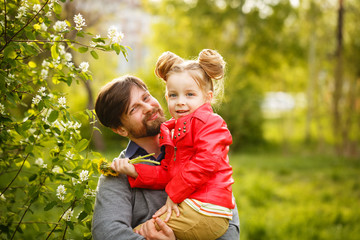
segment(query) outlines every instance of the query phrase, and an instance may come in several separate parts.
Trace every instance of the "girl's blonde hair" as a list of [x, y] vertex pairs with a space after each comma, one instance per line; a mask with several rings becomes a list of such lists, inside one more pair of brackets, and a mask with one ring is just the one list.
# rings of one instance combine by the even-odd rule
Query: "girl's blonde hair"
[[168, 51], [163, 53], [159, 58], [156, 64], [155, 70], [155, 74], [166, 82], [170, 75], [174, 73], [178, 73], [182, 72], [187, 71], [189, 74], [196, 82], [202, 90], [206, 93], [210, 90], [213, 92], [214, 97], [212, 102], [216, 102], [222, 99], [224, 87], [225, 62], [222, 57], [217, 51], [209, 49], [203, 49], [199, 54], [198, 59], [194, 60], [185, 60], [173, 53]]

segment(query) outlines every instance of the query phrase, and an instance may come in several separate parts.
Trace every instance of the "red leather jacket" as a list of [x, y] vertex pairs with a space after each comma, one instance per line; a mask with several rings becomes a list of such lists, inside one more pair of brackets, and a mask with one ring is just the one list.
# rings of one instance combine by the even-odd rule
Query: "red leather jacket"
[[214, 114], [210, 104], [204, 104], [191, 114], [180, 118], [178, 120], [172, 119], [161, 125], [160, 142], [161, 146], [166, 146], [165, 151], [165, 157], [160, 166], [151, 166], [143, 164], [136, 164], [135, 167], [139, 175], [136, 179], [129, 177], [130, 187], [137, 187], [155, 189], [165, 189], [168, 195], [174, 203], [179, 203], [188, 198], [196, 199], [200, 201], [226, 207], [231, 209], [235, 207], [232, 198], [232, 185], [234, 181], [232, 177], [232, 167], [230, 166], [228, 156], [229, 146], [232, 142], [232, 137], [228, 129], [224, 120], [218, 115]]

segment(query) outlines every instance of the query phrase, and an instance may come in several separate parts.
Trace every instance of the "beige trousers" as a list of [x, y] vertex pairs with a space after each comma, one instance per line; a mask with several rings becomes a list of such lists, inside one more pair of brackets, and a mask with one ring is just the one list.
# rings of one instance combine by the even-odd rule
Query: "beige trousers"
[[[220, 217], [207, 216], [199, 213], [193, 209], [188, 205], [183, 202], [179, 204], [180, 215], [181, 216], [177, 217], [173, 210], [173, 212], [171, 217], [167, 224], [174, 232], [177, 239], [182, 240], [209, 240], [216, 239], [220, 237], [227, 231], [229, 224], [229, 219], [224, 218]], [[166, 213], [159, 217], [163, 220], [166, 218]], [[135, 228], [136, 230], [142, 226], [140, 225]], [[156, 226], [159, 231], [160, 229]]]

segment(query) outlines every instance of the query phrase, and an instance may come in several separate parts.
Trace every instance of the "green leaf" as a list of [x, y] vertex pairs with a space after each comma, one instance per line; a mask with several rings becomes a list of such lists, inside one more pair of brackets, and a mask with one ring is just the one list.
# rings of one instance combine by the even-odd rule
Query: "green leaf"
[[57, 51], [57, 46], [55, 43], [51, 48], [51, 55], [53, 59], [57, 59], [59, 56], [58, 52]]
[[66, 223], [72, 231], [73, 229], [74, 231], [74, 226], [72, 222], [70, 221], [66, 221]]
[[81, 141], [76, 144], [75, 149], [79, 152], [83, 151], [84, 150], [85, 150], [88, 145], [89, 141], [86, 139], [82, 139]]
[[84, 34], [82, 32], [78, 32], [76, 35], [79, 37], [84, 37]]
[[121, 49], [119, 44], [115, 43], [116, 44], [112, 44], [111, 47], [116, 53], [118, 56], [120, 52], [121, 50]]
[[58, 111], [53, 110], [50, 114], [48, 118], [47, 119], [50, 123], [54, 122], [58, 117], [59, 113]]
[[94, 51], [92, 51], [90, 52], [93, 58], [95, 59], [99, 59], [99, 58], [98, 54]]
[[55, 205], [56, 207], [57, 202], [55, 201], [53, 201], [49, 203], [45, 206], [44, 211], [48, 211], [51, 210]]
[[54, 3], [53, 11], [57, 14], [61, 14], [62, 10], [62, 8], [60, 4], [56, 3]]
[[78, 51], [81, 53], [84, 53], [88, 51], [88, 47], [81, 47], [79, 49], [78, 47]]
[[29, 179], [30, 182], [35, 180], [36, 179], [38, 175], [36, 174], [34, 174], [30, 176]]
[[88, 216], [88, 213], [86, 211], [83, 211], [79, 214], [78, 219], [79, 223], [81, 221], [87, 216]]
[[85, 211], [90, 212], [92, 211], [93, 207], [90, 201], [89, 200], [85, 200], [84, 207]]
[[11, 46], [7, 46], [9, 47], [5, 48], [4, 52], [4, 56], [7, 58], [14, 59], [18, 56], [17, 55], [14, 48]]

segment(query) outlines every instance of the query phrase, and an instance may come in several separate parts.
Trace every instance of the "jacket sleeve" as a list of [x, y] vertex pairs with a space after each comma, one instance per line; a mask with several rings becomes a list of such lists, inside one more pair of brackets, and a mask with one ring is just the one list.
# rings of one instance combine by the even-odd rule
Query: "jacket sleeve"
[[165, 189], [170, 198], [176, 203], [180, 203], [210, 179], [212, 176], [218, 169], [220, 165], [225, 163], [222, 159], [227, 157], [229, 146], [232, 142], [232, 138], [224, 120], [219, 115], [211, 115], [205, 123], [200, 120], [195, 118], [193, 119], [194, 123], [192, 131], [194, 131], [194, 145], [196, 154], [192, 158], [191, 160], [186, 163], [181, 171], [174, 176]]
[[169, 181], [168, 167], [166, 159], [165, 159], [161, 161], [161, 165], [160, 166], [156, 166], [144, 164], [138, 164], [134, 165], [136, 170], [138, 174], [138, 178], [135, 178], [128, 176], [128, 180], [132, 188], [143, 188], [152, 189], [156, 190], [165, 189], [165, 187]]

